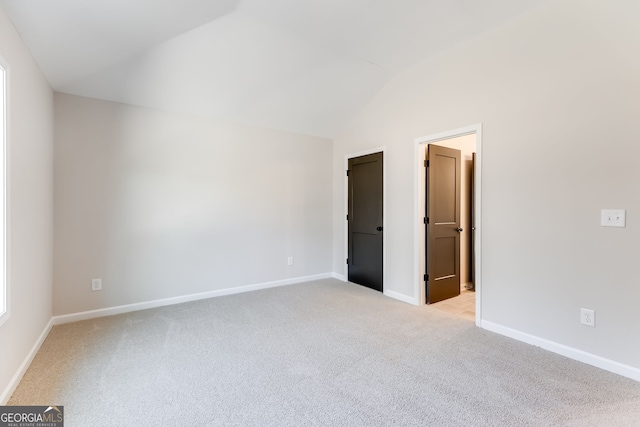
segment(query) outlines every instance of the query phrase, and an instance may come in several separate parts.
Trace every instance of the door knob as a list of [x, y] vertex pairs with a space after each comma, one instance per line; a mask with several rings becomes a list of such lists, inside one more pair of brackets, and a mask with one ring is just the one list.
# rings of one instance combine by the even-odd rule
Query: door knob
[[456, 228], [456, 231], [459, 233], [463, 231], [463, 229], [461, 228]]
[[378, 231], [382, 231], [383, 229], [383, 227], [381, 226], [379, 226], [375, 229]]

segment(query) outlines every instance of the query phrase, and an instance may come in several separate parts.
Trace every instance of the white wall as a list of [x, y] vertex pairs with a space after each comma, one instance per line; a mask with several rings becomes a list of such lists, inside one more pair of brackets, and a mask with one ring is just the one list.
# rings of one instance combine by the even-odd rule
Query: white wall
[[[331, 163], [332, 141], [320, 138], [240, 125], [64, 94], [55, 93], [55, 217], [54, 314], [59, 315], [331, 272]], [[90, 280], [99, 277], [103, 279], [103, 291], [91, 293]], [[294, 266], [287, 266], [287, 256], [294, 256]]]
[[0, 404], [8, 397], [14, 376], [47, 326], [52, 314], [52, 209], [53, 94], [37, 65], [4, 11], [0, 8], [0, 55], [9, 66], [8, 143], [8, 272], [10, 317], [0, 328]]
[[[549, 2], [523, 16], [425, 62], [392, 80], [334, 143], [334, 271], [343, 271], [343, 157], [347, 153], [385, 145], [387, 149], [387, 282], [385, 288], [414, 298], [413, 171], [415, 138], [483, 123], [482, 170], [482, 320], [635, 368], [640, 369], [640, 341], [635, 327], [640, 293], [637, 277], [640, 202], [635, 185], [640, 182], [638, 118], [640, 114], [640, 28], [635, 17], [640, 16], [640, 3], [625, 1], [563, 1]], [[628, 209], [626, 229], [603, 228], [599, 224], [600, 208]], [[579, 325], [580, 307], [596, 310], [596, 329]]]

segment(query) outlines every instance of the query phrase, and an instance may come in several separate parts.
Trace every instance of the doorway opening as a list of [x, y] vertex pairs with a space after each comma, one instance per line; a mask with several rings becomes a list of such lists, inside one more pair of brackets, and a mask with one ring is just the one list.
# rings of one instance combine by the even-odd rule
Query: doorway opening
[[[427, 277], [428, 268], [427, 257], [428, 238], [427, 233], [427, 159], [429, 145], [452, 148], [461, 151], [462, 190], [457, 201], [461, 208], [460, 223], [453, 227], [458, 230], [460, 241], [460, 290], [466, 296], [453, 298], [450, 303], [445, 303], [453, 310], [457, 310], [452, 305], [464, 303], [468, 304], [475, 299], [475, 323], [480, 326], [481, 314], [481, 252], [481, 198], [481, 124], [415, 139], [415, 211], [414, 242], [415, 284], [414, 293], [420, 305], [427, 303], [427, 291], [428, 279], [433, 280], [433, 276]], [[433, 248], [429, 251], [433, 256]]]

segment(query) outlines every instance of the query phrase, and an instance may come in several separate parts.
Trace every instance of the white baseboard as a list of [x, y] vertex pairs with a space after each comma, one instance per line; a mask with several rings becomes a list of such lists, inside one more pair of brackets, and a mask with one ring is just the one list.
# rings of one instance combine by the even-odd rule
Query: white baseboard
[[310, 281], [324, 279], [333, 277], [333, 273], [325, 273], [316, 275], [299, 277], [257, 284], [211, 291], [200, 293], [161, 299], [94, 310], [56, 316], [53, 317], [53, 324], [57, 325], [96, 318], [114, 315], [147, 309], [199, 300], [228, 295], [295, 284]]
[[383, 293], [384, 295], [409, 304], [414, 305], [419, 305], [416, 299], [417, 298], [410, 297], [391, 290], [384, 290]]
[[332, 275], [332, 277], [338, 280], [340, 280], [344, 282], [347, 282], [347, 278], [343, 275], [333, 272]]
[[[383, 295], [414, 305], [419, 305], [416, 299], [394, 291], [388, 290], [383, 290]], [[333, 272], [331, 277], [344, 282], [348, 282], [347, 278], [343, 275]]]
[[23, 362], [5, 389], [0, 396], [0, 405], [6, 405], [11, 396], [19, 384], [41, 346], [47, 337], [54, 324], [52, 317], [47, 324]]
[[484, 320], [480, 321], [480, 327], [489, 331], [497, 333], [544, 349], [552, 352], [596, 367], [640, 382], [640, 369], [608, 359], [580, 350], [535, 336]]

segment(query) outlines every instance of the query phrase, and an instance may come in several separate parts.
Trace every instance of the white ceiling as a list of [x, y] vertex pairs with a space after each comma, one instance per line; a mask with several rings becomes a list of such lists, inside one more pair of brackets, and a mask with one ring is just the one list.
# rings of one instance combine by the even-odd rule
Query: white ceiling
[[498, 25], [526, 11], [544, 0], [107, 0], [0, 0], [0, 5], [12, 20], [55, 90], [79, 95], [173, 111], [207, 116], [331, 138], [373, 97], [392, 76], [440, 51]]

